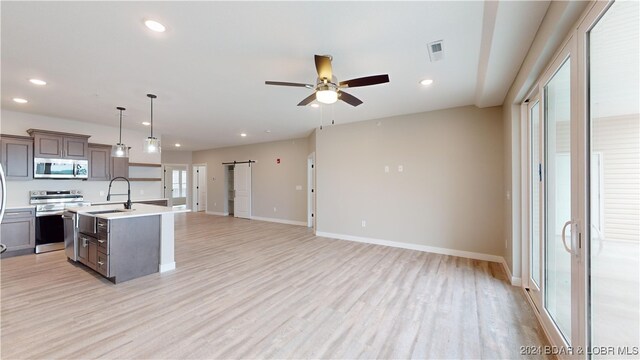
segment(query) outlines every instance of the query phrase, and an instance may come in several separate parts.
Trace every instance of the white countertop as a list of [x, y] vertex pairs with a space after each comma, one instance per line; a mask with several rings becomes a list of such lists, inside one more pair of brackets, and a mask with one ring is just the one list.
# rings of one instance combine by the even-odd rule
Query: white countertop
[[6, 207], [6, 210], [12, 210], [27, 209], [31, 209], [35, 208], [35, 205], [25, 205], [23, 206], [10, 206]]
[[110, 220], [111, 219], [116, 219], [137, 217], [159, 215], [170, 213], [174, 213], [177, 212], [170, 207], [134, 203], [131, 210], [125, 210], [121, 202], [117, 204], [78, 207], [72, 207], [65, 209], [68, 211], [80, 214], [85, 214], [93, 212], [113, 210], [123, 210], [121, 211], [112, 213], [96, 214], [88, 214], [96, 217]]
[[[87, 202], [89, 202], [93, 205], [99, 205], [118, 204], [122, 204], [127, 201], [126, 200], [126, 199], [123, 200], [119, 198], [118, 200], [104, 201], [95, 201], [95, 202], [87, 200]], [[162, 201], [168, 201], [168, 199], [166, 198], [154, 198], [150, 199], [132, 199], [133, 204], [134, 203], [139, 202]]]

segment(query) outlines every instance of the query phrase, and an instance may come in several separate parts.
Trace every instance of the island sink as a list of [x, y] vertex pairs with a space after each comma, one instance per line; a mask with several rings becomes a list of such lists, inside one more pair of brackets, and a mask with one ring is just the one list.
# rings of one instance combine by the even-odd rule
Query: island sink
[[132, 211], [134, 210], [119, 210], [113, 209], [115, 210], [110, 210], [92, 211], [86, 213], [92, 215], [103, 214], [116, 213]]

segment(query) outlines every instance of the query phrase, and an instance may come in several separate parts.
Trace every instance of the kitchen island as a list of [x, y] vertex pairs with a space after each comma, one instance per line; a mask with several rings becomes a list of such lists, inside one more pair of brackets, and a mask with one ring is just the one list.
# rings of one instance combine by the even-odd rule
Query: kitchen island
[[73, 225], [66, 228], [65, 240], [68, 259], [81, 263], [115, 283], [122, 282], [157, 272], [164, 272], [175, 269], [174, 252], [174, 210], [169, 207], [141, 204], [133, 204], [132, 209], [125, 209], [121, 203], [107, 205], [76, 207], [68, 208], [65, 215]]

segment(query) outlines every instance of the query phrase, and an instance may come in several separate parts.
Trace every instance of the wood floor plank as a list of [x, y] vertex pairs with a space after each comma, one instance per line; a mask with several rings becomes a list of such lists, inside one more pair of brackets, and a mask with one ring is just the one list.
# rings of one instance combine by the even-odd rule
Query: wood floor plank
[[226, 358], [517, 358], [520, 345], [547, 345], [541, 330], [520, 290], [509, 285], [499, 264], [409, 250], [317, 237], [306, 227], [237, 219], [189, 212], [176, 216], [176, 271], [154, 274], [116, 285], [110, 283], [83, 267], [66, 261], [64, 251], [0, 259], [0, 357], [4, 359], [84, 359], [88, 358], [183, 359]]

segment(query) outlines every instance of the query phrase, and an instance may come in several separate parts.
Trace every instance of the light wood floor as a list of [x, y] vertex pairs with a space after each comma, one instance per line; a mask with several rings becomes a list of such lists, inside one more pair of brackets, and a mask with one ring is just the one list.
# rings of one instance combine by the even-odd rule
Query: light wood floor
[[192, 213], [176, 215], [176, 270], [165, 274], [156, 274], [114, 285], [83, 268], [67, 262], [63, 252], [1, 259], [1, 359], [32, 358], [331, 358], [518, 358], [521, 345], [548, 345], [521, 290], [508, 284], [500, 266], [494, 263], [366, 244], [316, 237], [306, 228], [302, 227]]

